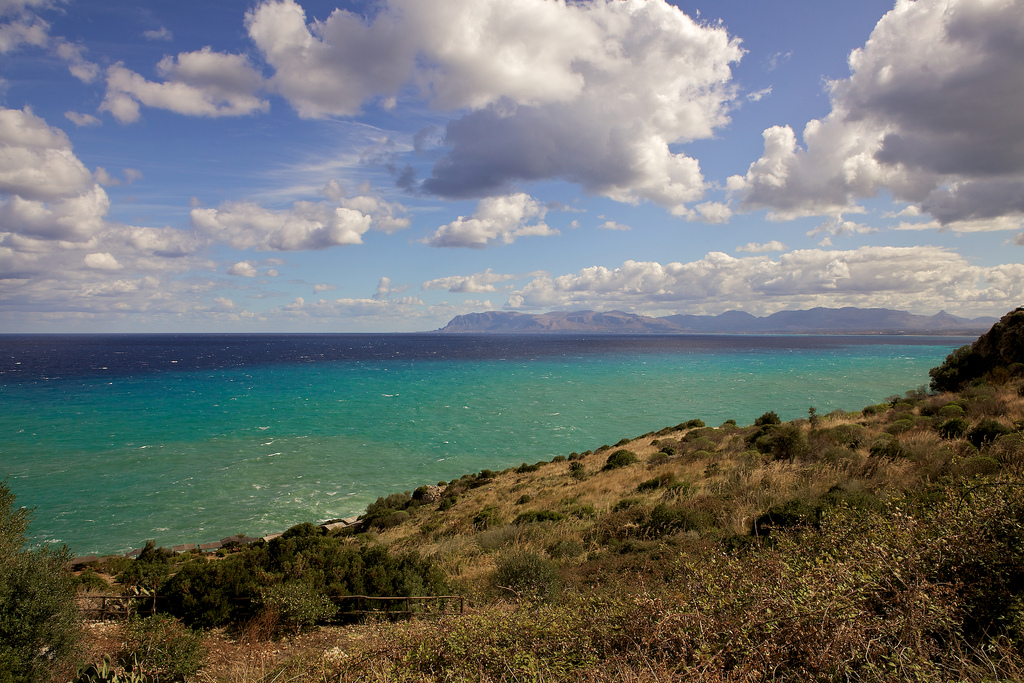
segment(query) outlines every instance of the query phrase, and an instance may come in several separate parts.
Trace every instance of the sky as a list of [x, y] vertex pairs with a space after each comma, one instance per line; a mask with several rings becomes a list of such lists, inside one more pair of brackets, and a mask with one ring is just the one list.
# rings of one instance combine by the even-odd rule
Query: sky
[[1000, 315], [1024, 302], [1024, 0], [923, 0], [828, 2], [817, 0], [353, 0], [0, 0], [0, 332], [402, 332], [438, 329], [458, 314], [487, 311], [618, 310], [654, 316], [743, 310], [755, 315], [816, 307], [883, 307], [921, 314]]

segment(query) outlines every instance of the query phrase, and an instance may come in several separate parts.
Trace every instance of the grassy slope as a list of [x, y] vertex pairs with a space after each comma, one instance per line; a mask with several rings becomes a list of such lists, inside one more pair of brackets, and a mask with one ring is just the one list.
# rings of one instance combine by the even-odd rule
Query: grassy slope
[[[929, 396], [918, 393], [855, 413], [838, 413], [776, 426], [754, 444], [759, 427], [671, 428], [566, 460], [449, 482], [442, 502], [408, 507], [397, 526], [339, 540], [345, 543], [383, 542], [394, 550], [413, 549], [438, 561], [454, 590], [470, 598], [471, 614], [434, 620], [322, 628], [284, 641], [270, 638], [268, 624], [254, 624], [240, 632], [207, 634], [215, 652], [201, 679], [238, 681], [283, 680], [749, 680], [780, 679], [931, 680], [1020, 678], [1024, 664], [1016, 639], [1024, 634], [1024, 541], [1024, 494], [1019, 486], [976, 486], [993, 482], [1023, 483], [1024, 449], [1018, 429], [1024, 419], [1024, 388], [1018, 380]], [[958, 416], [972, 428], [993, 419], [1012, 433], [978, 451], [965, 437], [943, 438], [939, 428]], [[603, 471], [609, 455], [622, 447], [637, 454], [636, 464]], [[751, 538], [752, 522], [774, 508], [774, 527], [768, 537]], [[554, 519], [523, 522], [532, 513]]]
[[[221, 651], [234, 653], [206, 671], [209, 680], [254, 681], [271, 672], [297, 680], [628, 680], [900, 679], [1017, 678], [1024, 670], [1016, 641], [1021, 611], [992, 606], [1020, 594], [1019, 529], [1024, 503], [1016, 486], [981, 487], [964, 496], [965, 487], [993, 481], [1019, 482], [1024, 455], [1019, 433], [978, 450], [964, 438], [943, 439], [936, 428], [961, 413], [972, 427], [992, 418], [1012, 431], [1024, 417], [1020, 382], [955, 394], [917, 395], [890, 405], [789, 423], [791, 459], [760, 452], [748, 442], [757, 427], [671, 429], [530, 471], [507, 470], [485, 479], [469, 476], [448, 485], [447, 497], [457, 502], [410, 507], [408, 521], [368, 536], [395, 549], [415, 549], [438, 560], [455, 588], [472, 599], [471, 615], [440, 620], [325, 628], [274, 647], [274, 655], [243, 638], [220, 640]], [[773, 530], [770, 541], [747, 541], [754, 518], [788, 502], [790, 510], [819, 525]], [[620, 447], [636, 453], [638, 463], [602, 472], [608, 456]], [[515, 518], [532, 511], [560, 513], [561, 519], [514, 525]], [[831, 501], [820, 520], [814, 512], [831, 489]], [[576, 478], [569, 467], [581, 462], [586, 476]], [[970, 587], [980, 581], [992, 589], [983, 594]], [[506, 569], [505, 582], [494, 580], [497, 568]], [[676, 451], [670, 456], [657, 454], [666, 444]]]

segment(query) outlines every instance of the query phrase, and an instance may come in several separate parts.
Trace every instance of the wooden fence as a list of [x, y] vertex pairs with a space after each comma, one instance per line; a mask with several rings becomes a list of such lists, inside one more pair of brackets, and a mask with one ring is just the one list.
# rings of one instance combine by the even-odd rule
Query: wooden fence
[[[465, 613], [465, 604], [463, 596], [390, 596], [334, 595], [329, 597], [340, 606], [336, 616], [375, 614], [402, 616], [435, 616]], [[80, 612], [85, 620], [96, 621], [127, 619], [133, 614], [152, 615], [156, 613], [159, 596], [138, 596], [83, 594], [78, 597]], [[253, 597], [243, 597], [235, 600], [252, 602]]]

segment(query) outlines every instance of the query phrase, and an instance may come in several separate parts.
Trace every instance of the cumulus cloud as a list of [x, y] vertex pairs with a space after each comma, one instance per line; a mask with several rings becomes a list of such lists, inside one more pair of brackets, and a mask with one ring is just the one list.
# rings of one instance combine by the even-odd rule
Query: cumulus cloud
[[857, 200], [886, 190], [898, 199], [914, 202], [942, 224], [1024, 214], [1024, 138], [1020, 134], [1024, 119], [1024, 0], [900, 0], [878, 23], [864, 47], [853, 51], [849, 58], [851, 77], [828, 84], [832, 110], [824, 119], [810, 121], [803, 131], [802, 146], [789, 126], [775, 126], [764, 131], [764, 153], [743, 176], [730, 177], [729, 187], [741, 196], [744, 209], [768, 208], [773, 219], [858, 211]]
[[234, 264], [227, 271], [229, 275], [244, 277], [256, 277], [258, 273], [257, 269], [250, 263], [246, 261], [242, 261]]
[[68, 63], [69, 72], [84, 83], [92, 83], [100, 73], [100, 66], [85, 59], [86, 48], [81, 45], [72, 43], [63, 38], [55, 38], [53, 46], [57, 54]]
[[194, 208], [191, 212], [192, 225], [212, 239], [242, 249], [255, 249], [263, 251], [293, 251], [311, 249], [323, 249], [335, 246], [361, 244], [363, 234], [370, 229], [372, 217], [353, 209], [299, 200], [289, 210], [277, 211], [266, 209], [252, 202], [228, 202], [215, 209]]
[[109, 199], [92, 175], [74, 154], [69, 140], [63, 131], [49, 125], [28, 108], [21, 110], [0, 108], [0, 230], [24, 236], [53, 240], [84, 241], [97, 234], [105, 225], [104, 218], [109, 209]]
[[489, 268], [482, 272], [467, 276], [450, 276], [427, 281], [422, 284], [422, 290], [446, 290], [452, 293], [485, 293], [498, 291], [495, 284], [515, 280], [519, 276], [495, 273]]
[[33, 15], [16, 18], [6, 22], [0, 23], [0, 54], [5, 54], [26, 45], [37, 47], [45, 47], [49, 42], [49, 26], [45, 21]]
[[736, 258], [716, 251], [699, 260], [687, 263], [626, 262], [619, 268], [591, 267], [572, 275], [538, 277], [509, 296], [507, 308], [550, 309], [575, 307], [636, 310], [700, 308], [719, 311], [743, 306], [746, 310], [777, 310], [781, 308], [843, 305], [874, 306], [902, 309], [957, 309], [973, 315], [1002, 312], [1024, 296], [1024, 264], [1007, 264], [990, 267], [977, 267], [961, 256], [942, 248], [926, 247], [868, 247], [845, 251], [814, 249], [789, 252], [774, 259], [764, 256]]
[[902, 222], [895, 226], [893, 230], [913, 230], [917, 231], [930, 230], [946, 230], [959, 235], [982, 232], [1012, 231], [1024, 228], [1024, 217], [1016, 216], [1004, 216], [996, 218], [975, 220], [967, 220], [951, 222], [945, 225], [936, 220], [924, 222]]
[[543, 220], [548, 209], [524, 192], [505, 196], [484, 198], [478, 202], [476, 210], [470, 218], [460, 217], [455, 221], [440, 227], [424, 241], [429, 245], [436, 247], [465, 247], [483, 249], [497, 242], [510, 244], [520, 237], [531, 236], [550, 236], [559, 234], [557, 230], [551, 229]]
[[263, 78], [244, 55], [215, 52], [207, 47], [201, 50], [166, 57], [157, 64], [157, 73], [166, 80], [159, 82], [151, 81], [117, 63], [108, 68], [106, 94], [99, 111], [109, 111], [119, 122], [128, 123], [138, 120], [141, 105], [163, 109], [186, 115], [213, 117], [246, 115], [269, 110], [269, 102], [257, 95], [263, 84]]
[[84, 264], [89, 268], [97, 270], [118, 270], [123, 267], [111, 253], [106, 252], [94, 253], [87, 254], [84, 258]]
[[445, 197], [479, 197], [510, 193], [517, 182], [558, 178], [581, 184], [586, 191], [626, 202], [652, 200], [683, 216], [690, 214], [684, 203], [699, 199], [706, 187], [697, 161], [669, 146], [709, 136], [728, 121], [727, 111], [735, 96], [730, 67], [743, 53], [723, 28], [700, 25], [664, 0], [634, 0], [567, 3], [538, 0], [436, 0], [388, 0], [371, 19], [337, 9], [326, 19], [308, 23], [303, 9], [292, 0], [266, 0], [246, 15], [249, 35], [276, 72], [269, 83], [304, 117], [352, 116], [370, 101], [389, 107], [412, 86], [437, 109], [470, 111], [447, 125], [443, 140], [450, 150], [436, 164], [422, 188]]
[[752, 242], [736, 248], [736, 251], [740, 252], [755, 253], [763, 253], [781, 251], [785, 251], [786, 247], [782, 242], [776, 241], [769, 241], [771, 242], [761, 244]]
[[630, 226], [618, 223], [609, 219], [597, 227], [600, 229], [616, 231], [628, 231], [633, 229]]

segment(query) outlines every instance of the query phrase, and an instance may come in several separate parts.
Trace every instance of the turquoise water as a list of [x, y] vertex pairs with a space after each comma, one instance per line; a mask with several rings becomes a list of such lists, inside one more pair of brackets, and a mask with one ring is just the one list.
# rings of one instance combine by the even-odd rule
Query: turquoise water
[[821, 415], [835, 409], [854, 410], [927, 383], [927, 372], [965, 339], [880, 339], [848, 345], [830, 339], [791, 348], [774, 340], [768, 348], [747, 347], [725, 351], [654, 349], [509, 358], [360, 360], [262, 364], [111, 376], [79, 376], [0, 384], [0, 463], [19, 504], [37, 507], [32, 531], [41, 541], [68, 544], [76, 554], [116, 552], [138, 547], [151, 537], [161, 545], [216, 540], [235, 533], [262, 535], [297, 523], [358, 514], [378, 496], [448, 479], [485, 468], [496, 469], [588, 449], [697, 417], [714, 426], [731, 417], [744, 425], [769, 409], [786, 419], [801, 417], [813, 405]]

